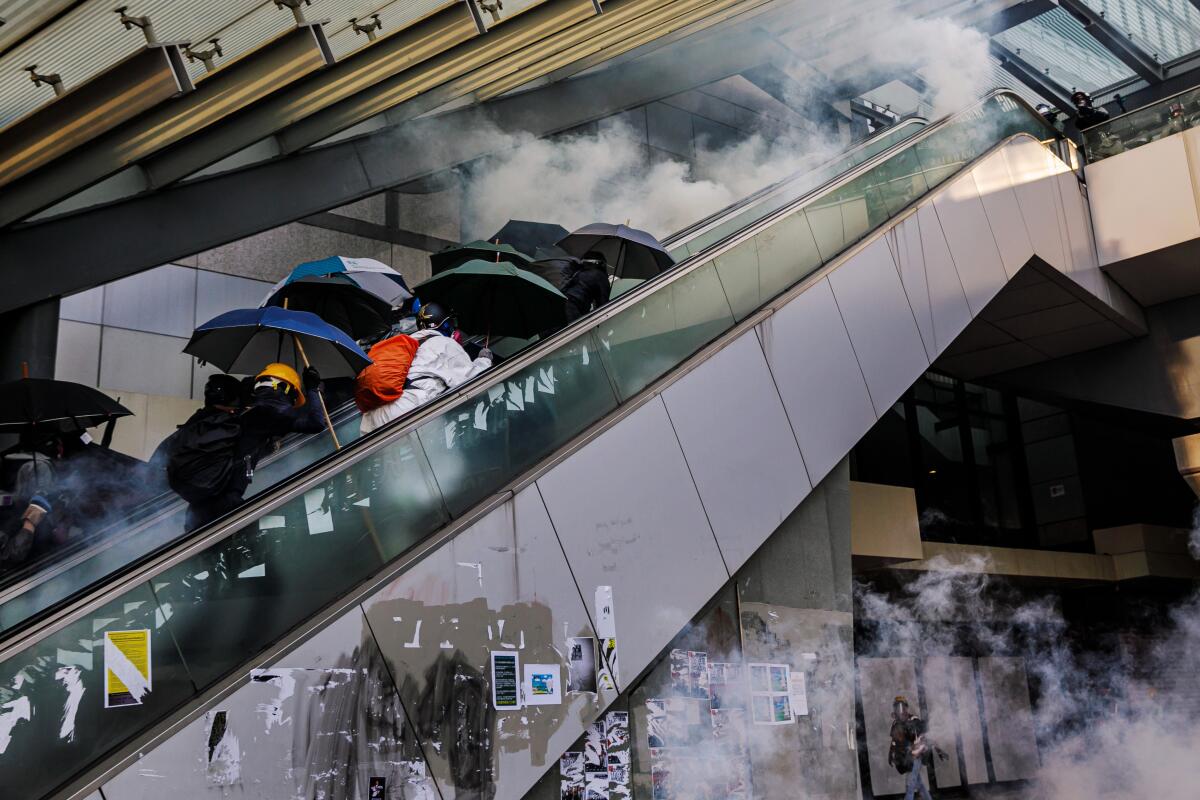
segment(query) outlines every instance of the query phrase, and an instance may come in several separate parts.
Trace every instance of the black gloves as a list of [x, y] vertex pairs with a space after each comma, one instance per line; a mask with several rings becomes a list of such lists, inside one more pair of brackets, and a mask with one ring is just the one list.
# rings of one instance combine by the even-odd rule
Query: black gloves
[[313, 366], [307, 366], [302, 373], [302, 387], [305, 393], [318, 389], [321, 383], [321, 377], [318, 371]]

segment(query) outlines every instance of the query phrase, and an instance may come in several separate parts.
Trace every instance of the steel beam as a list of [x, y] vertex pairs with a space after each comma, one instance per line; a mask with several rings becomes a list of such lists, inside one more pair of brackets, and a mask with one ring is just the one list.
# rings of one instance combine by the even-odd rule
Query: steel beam
[[[706, 34], [619, 67], [431, 118], [419, 119], [352, 139], [205, 179], [195, 180], [111, 205], [5, 231], [0, 236], [0, 282], [7, 288], [0, 298], [0, 312], [104, 283], [346, 204], [493, 152], [506, 140], [495, 134], [525, 132], [542, 137], [737, 74], [779, 54], [774, 43], [751, 28], [733, 33]], [[29, 274], [29, 264], [38, 265], [36, 281]]]
[[1056, 81], [1039, 71], [1023, 59], [992, 39], [989, 44], [992, 54], [999, 60], [1002, 67], [1033, 92], [1044, 99], [1052, 106], [1067, 113], [1073, 113], [1073, 105], [1070, 98], [1071, 92]]
[[1161, 83], [1165, 77], [1165, 70], [1160, 62], [1133, 42], [1130, 36], [1116, 28], [1101, 14], [1081, 0], [1058, 0], [1061, 7], [1070, 13], [1082, 24], [1087, 32], [1134, 72], [1149, 83]]
[[1023, 0], [978, 23], [973, 27], [990, 36], [1003, 32], [1017, 26], [1053, 9], [1058, 4], [1053, 0]]
[[[169, 102], [158, 102], [132, 121], [68, 152], [59, 147], [58, 157], [0, 192], [0, 227], [21, 220], [108, 177], [147, 156], [184, 139], [241, 110], [247, 108], [285, 86], [323, 68], [331, 61], [321, 25], [314, 23], [295, 28], [253, 52], [199, 79], [194, 90]], [[0, 134], [0, 149], [8, 138]], [[0, 155], [0, 170], [5, 165]], [[42, 140], [54, 141], [49, 135]]]

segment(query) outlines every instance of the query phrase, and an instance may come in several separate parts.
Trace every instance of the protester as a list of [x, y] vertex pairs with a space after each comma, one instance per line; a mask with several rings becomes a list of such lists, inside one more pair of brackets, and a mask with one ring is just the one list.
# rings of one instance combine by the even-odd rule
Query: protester
[[[397, 398], [364, 412], [359, 426], [365, 435], [474, 377], [492, 365], [493, 357], [491, 351], [485, 347], [480, 350], [478, 357], [472, 360], [455, 338], [456, 333], [452, 319], [437, 303], [428, 303], [420, 306], [417, 316], [417, 330], [411, 337], [418, 345], [401, 387], [389, 387], [393, 394], [399, 388]], [[385, 391], [376, 386], [370, 390], [377, 393]]]
[[1077, 129], [1081, 131], [1107, 121], [1110, 117], [1109, 112], [1101, 107], [1095, 107], [1089, 93], [1078, 91], [1072, 95], [1072, 101], [1076, 109], [1076, 115], [1075, 124]]
[[561, 290], [566, 297], [566, 321], [571, 322], [606, 304], [610, 298], [611, 285], [608, 274], [608, 266], [604, 254], [597, 251], [589, 251], [578, 261], [571, 265]]
[[15, 484], [12, 496], [14, 514], [8, 515], [0, 529], [0, 569], [10, 569], [25, 563], [37, 552], [51, 547], [53, 521], [48, 518], [53, 506], [48, 498], [53, 496], [59, 476], [59, 467], [63, 454], [62, 440], [57, 436], [38, 436], [30, 431], [23, 434], [16, 452], [6, 455], [8, 459], [22, 461], [16, 472]]
[[302, 379], [289, 365], [274, 363], [266, 366], [255, 378], [251, 397], [246, 407], [241, 409], [242, 383], [238, 379], [223, 375], [210, 377], [205, 389], [205, 406], [194, 414], [159, 450], [164, 450], [168, 479], [172, 488], [189, 503], [187, 528], [194, 529], [212, 521], [240, 505], [259, 459], [267, 453], [279, 438], [291, 433], [317, 433], [325, 427], [317, 391], [321, 379], [315, 368], [306, 368]]
[[895, 767], [899, 773], [906, 776], [906, 789], [905, 800], [912, 800], [918, 792], [924, 800], [932, 800], [929, 790], [924, 784], [921, 771], [925, 763], [932, 763], [931, 757], [935, 751], [941, 760], [947, 760], [947, 754], [927, 739], [927, 727], [924, 721], [910, 712], [906, 696], [895, 696], [892, 712], [893, 720], [890, 733], [890, 745], [888, 755], [888, 764]]

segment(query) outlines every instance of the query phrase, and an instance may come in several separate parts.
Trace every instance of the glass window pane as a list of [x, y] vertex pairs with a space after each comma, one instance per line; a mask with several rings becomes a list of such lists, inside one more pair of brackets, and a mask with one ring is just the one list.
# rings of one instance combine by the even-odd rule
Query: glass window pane
[[593, 334], [589, 333], [558, 349], [479, 396], [425, 423], [418, 433], [450, 513], [458, 515], [529, 468], [617, 407], [617, 401]]
[[821, 265], [822, 259], [814, 234], [804, 211], [798, 211], [753, 236], [757, 250], [759, 266], [759, 305], [797, 283]]
[[753, 237], [727, 251], [715, 259], [718, 275], [736, 319], [740, 321], [760, 307], [764, 298], [760, 286], [760, 269], [756, 241], [757, 237]]
[[[5, 727], [9, 738], [0, 761], [0, 783], [5, 797], [40, 798], [111, 750], [116, 748], [192, 696], [194, 689], [171, 634], [172, 619], [162, 613], [149, 586], [141, 583], [125, 594], [0, 664], [0, 707], [12, 728]], [[109, 654], [110, 661], [126, 678], [128, 693], [106, 679], [106, 633], [149, 631], [148, 665], [137, 634], [112, 640], [118, 652]], [[129, 675], [126, 663], [138, 671]], [[142, 682], [149, 672], [148, 687]]]
[[153, 582], [161, 603], [172, 610], [174, 628], [192, 676], [203, 687], [363, 580], [449, 520], [435, 491], [431, 472], [414, 434], [409, 434], [269, 513], [250, 526], [165, 572]]
[[1174, 60], [1200, 49], [1200, 13], [1189, 0], [1086, 0], [1086, 4], [1104, 15], [1106, 20], [1128, 35], [1135, 44], [1161, 62]]
[[1106, 49], [1084, 29], [1083, 25], [1065, 10], [1057, 7], [993, 37], [998, 42], [1021, 57], [1065, 88], [1092, 92], [1132, 76], [1133, 72]]
[[622, 399], [628, 399], [734, 325], [734, 318], [713, 264], [709, 262], [652, 294], [606, 321], [599, 328], [601, 351]]

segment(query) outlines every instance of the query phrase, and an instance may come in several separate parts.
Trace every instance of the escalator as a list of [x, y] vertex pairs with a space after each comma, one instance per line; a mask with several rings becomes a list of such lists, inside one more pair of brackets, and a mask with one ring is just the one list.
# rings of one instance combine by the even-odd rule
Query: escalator
[[[94, 523], [92, 533], [56, 550], [40, 562], [30, 563], [18, 573], [5, 575], [0, 583], [0, 637], [4, 637], [75, 594], [105, 580], [135, 562], [177, 541], [185, 534], [186, 504], [164, 487], [164, 493], [134, 508], [123, 508], [111, 522]], [[716, 241], [745, 224], [753, 214], [766, 214], [803, 192], [820, 185], [920, 130], [927, 122], [921, 117], [905, 119], [828, 160], [815, 159], [813, 164], [696, 223], [664, 240], [677, 260], [684, 258], [700, 243]], [[261, 461], [247, 496], [264, 493], [334, 451], [330, 438], [324, 433], [312, 436], [292, 436], [283, 442], [279, 452]], [[352, 401], [330, 412], [340, 442], [352, 442], [359, 437], [359, 415]], [[493, 343], [493, 351], [505, 356], [525, 343]]]
[[[1034, 148], [1050, 157], [1041, 143], [1054, 137], [1040, 116], [1014, 95], [998, 90], [973, 107], [892, 142], [816, 186], [799, 181], [767, 191], [686, 231], [667, 244], [682, 258], [676, 267], [385, 430], [314, 461], [211, 527], [154, 551], [98, 586], [19, 626], [0, 647], [0, 786], [21, 786], [20, 797], [42, 798], [105, 785], [115, 765], [152, 742], [167, 742], [211, 700], [234, 697], [251, 664], [266, 663], [359, 606], [407, 568], [446, 557], [450, 569], [477, 569], [481, 592], [485, 576], [479, 563], [448, 556], [457, 536], [496, 510], [521, 518], [521, 504], [539, 493], [553, 523], [546, 557], [559, 560], [575, 593], [574, 635], [608, 635], [592, 612], [592, 596], [608, 584], [637, 581], [640, 600], [618, 599], [623, 650], [615, 684], [635, 676], [756, 547], [754, 537], [719, 533], [709, 518], [720, 550], [714, 563], [699, 547], [652, 551], [622, 576], [615, 550], [590, 574], [577, 560], [596, 555], [591, 547], [577, 552], [567, 540], [582, 535], [554, 517], [598, 505], [612, 510], [603, 527], [638, 526], [617, 497], [565, 499], [580, 480], [562, 476], [597, 462], [619, 471], [621, 451], [605, 452], [603, 443], [624, 424], [637, 424], [651, 463], [654, 437], [673, 423], [659, 424], [654, 399], [680, 375], [701, 374], [709, 362], [773, 348], [771, 317], [789, 313], [818, 335], [828, 320], [810, 291], [828, 291], [828, 282], [807, 280], [824, 268], [832, 273], [858, 254], [888, 252], [881, 229], [910, 217], [914, 206], [1002, 147]], [[800, 442], [807, 485], [815, 485], [884, 408], [927, 367], [932, 357], [916, 337], [920, 363], [887, 385], [864, 382], [869, 421], [847, 400], [846, 421], [817, 434], [817, 447]], [[809, 363], [816, 382], [826, 369], [867, 372], [844, 361], [865, 360], [840, 329], [829, 333], [826, 363]], [[446, 797], [446, 782], [470, 784], [472, 771], [439, 744], [422, 750]], [[448, 621], [434, 632], [417, 630], [405, 648], [435, 647]], [[574, 718], [554, 741], [571, 743], [584, 722]], [[693, 572], [686, 591], [671, 589], [671, 572]], [[649, 535], [630, 534], [629, 550], [651, 546]], [[568, 633], [564, 622], [540, 628], [545, 637]], [[829, 396], [818, 403], [835, 414], [842, 398]], [[440, 646], [448, 660], [455, 646], [447, 635]], [[136, 796], [114, 787], [105, 800]], [[895, 266], [875, 276], [898, 282]], [[664, 613], [638, 615], [636, 609], [661, 607]], [[738, 412], [717, 404], [712, 413]], [[795, 426], [798, 406], [787, 410]]]

